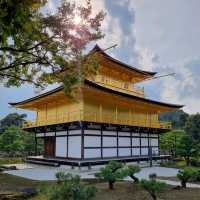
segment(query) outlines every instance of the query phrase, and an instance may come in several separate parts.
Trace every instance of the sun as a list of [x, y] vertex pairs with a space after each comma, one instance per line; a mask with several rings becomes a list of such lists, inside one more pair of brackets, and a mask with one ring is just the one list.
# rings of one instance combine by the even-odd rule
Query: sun
[[82, 21], [82, 19], [79, 15], [75, 15], [74, 19], [74, 23], [77, 25], [81, 23], [80, 22]]

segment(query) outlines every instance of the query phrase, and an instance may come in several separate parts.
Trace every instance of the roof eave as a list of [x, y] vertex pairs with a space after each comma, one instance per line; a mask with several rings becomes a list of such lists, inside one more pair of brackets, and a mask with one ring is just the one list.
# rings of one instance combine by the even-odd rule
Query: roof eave
[[89, 54], [91, 54], [95, 52], [101, 52], [104, 56], [112, 61], [117, 63], [118, 64], [123, 66], [129, 69], [137, 72], [147, 76], [154, 76], [158, 73], [156, 72], [152, 72], [138, 69], [134, 67], [120, 61], [112, 57], [106, 53], [104, 53], [106, 52], [102, 49], [96, 44], [92, 50], [91, 50]]

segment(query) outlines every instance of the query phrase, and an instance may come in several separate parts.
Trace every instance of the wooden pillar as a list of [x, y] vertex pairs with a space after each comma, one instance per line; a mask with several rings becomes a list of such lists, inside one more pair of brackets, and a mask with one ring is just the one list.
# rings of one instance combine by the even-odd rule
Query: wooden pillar
[[117, 124], [118, 121], [118, 109], [116, 105], [115, 110], [115, 120]]
[[37, 150], [37, 142], [36, 131], [35, 134], [35, 155], [36, 157], [38, 153]]
[[132, 146], [133, 148], [132, 141], [133, 133], [131, 129], [130, 135], [130, 139], [131, 149], [131, 158], [133, 155]]
[[99, 113], [100, 117], [100, 121], [101, 123], [103, 119], [102, 116], [102, 104], [100, 104], [99, 107]]
[[81, 160], [84, 160], [84, 127], [82, 122], [80, 122], [81, 132]]
[[131, 109], [129, 109], [129, 119], [128, 122], [130, 126], [131, 124], [131, 118], [132, 112], [131, 114]]
[[141, 144], [141, 135], [140, 128], [138, 129], [140, 140], [140, 145], [139, 143], [140, 147], [140, 157], [142, 155]]
[[103, 128], [101, 124], [101, 159], [103, 159]]
[[67, 145], [66, 156], [68, 159], [68, 153], [69, 149], [68, 151], [69, 147], [68, 149], [69, 143], [69, 130], [68, 125], [66, 130], [67, 132]]
[[159, 132], [157, 132], [158, 136], [158, 153], [160, 156], [160, 136]]
[[119, 138], [118, 127], [117, 130], [117, 157], [119, 157]]

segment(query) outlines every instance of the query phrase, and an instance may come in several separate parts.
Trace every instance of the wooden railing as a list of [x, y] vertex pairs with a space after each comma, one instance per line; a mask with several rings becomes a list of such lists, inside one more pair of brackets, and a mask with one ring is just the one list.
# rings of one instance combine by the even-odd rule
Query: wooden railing
[[113, 79], [113, 78], [101, 75], [97, 75], [94, 77], [89, 79], [94, 82], [102, 85], [106, 87], [106, 86], [118, 91], [133, 95], [135, 96], [144, 97], [144, 88], [138, 89], [134, 88], [133, 84], [132, 84], [128, 82], [124, 82], [119, 80]]
[[143, 120], [128, 118], [130, 117], [125, 117], [123, 118], [118, 116], [117, 119], [115, 115], [108, 115], [102, 114], [101, 117], [99, 113], [83, 111], [73, 111], [75, 112], [66, 113], [62, 115], [57, 116], [50, 116], [46, 119], [41, 119], [37, 121], [27, 121], [23, 124], [23, 128], [27, 128], [36, 127], [40, 126], [57, 124], [76, 121], [82, 121], [80, 120], [86, 121], [104, 123], [115, 124], [126, 125], [143, 127], [156, 128], [167, 129], [171, 129], [171, 123], [169, 122], [161, 122], [157, 120], [152, 121], [151, 119], [147, 120], [143, 119]]

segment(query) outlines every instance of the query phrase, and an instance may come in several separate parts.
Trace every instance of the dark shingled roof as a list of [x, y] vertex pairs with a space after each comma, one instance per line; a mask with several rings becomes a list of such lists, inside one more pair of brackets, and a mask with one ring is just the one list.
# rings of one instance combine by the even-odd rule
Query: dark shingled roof
[[[132, 99], [138, 100], [143, 102], [150, 103], [158, 105], [163, 106], [174, 108], [176, 108], [178, 109], [183, 107], [183, 105], [171, 104], [157, 101], [144, 98], [128, 94], [122, 92], [116, 91], [112, 89], [104, 87], [91, 81], [87, 80], [85, 80], [85, 84], [103, 91], [115, 94], [117, 95], [126, 97]], [[13, 106], [14, 106], [30, 102], [37, 99], [44, 97], [59, 91], [63, 90], [63, 86], [60, 86], [52, 90], [42, 94], [25, 100], [20, 102], [12, 103], [8, 103]]]

